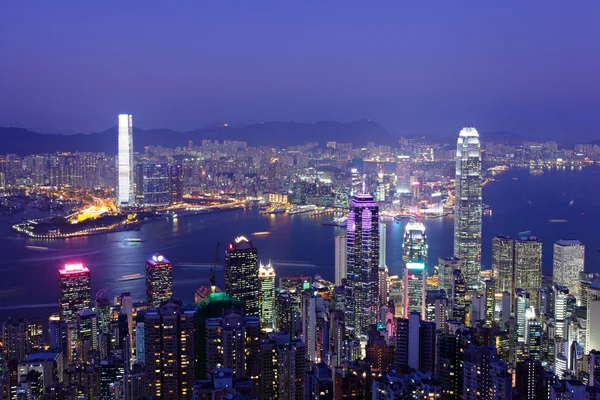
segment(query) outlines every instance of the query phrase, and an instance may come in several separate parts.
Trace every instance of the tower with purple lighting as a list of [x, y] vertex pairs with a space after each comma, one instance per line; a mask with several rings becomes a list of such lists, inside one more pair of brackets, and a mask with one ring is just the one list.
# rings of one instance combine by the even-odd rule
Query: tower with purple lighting
[[348, 297], [347, 307], [348, 325], [354, 328], [356, 337], [367, 334], [369, 325], [377, 322], [377, 310], [379, 290], [378, 273], [380, 247], [379, 232], [379, 208], [372, 195], [365, 193], [356, 193], [351, 203], [347, 221], [347, 278], [348, 284], [352, 289], [352, 296]]
[[63, 268], [59, 270], [59, 293], [60, 319], [69, 322], [77, 320], [77, 312], [91, 307], [91, 289], [90, 270], [81, 263], [74, 263], [72, 264], [65, 264]]

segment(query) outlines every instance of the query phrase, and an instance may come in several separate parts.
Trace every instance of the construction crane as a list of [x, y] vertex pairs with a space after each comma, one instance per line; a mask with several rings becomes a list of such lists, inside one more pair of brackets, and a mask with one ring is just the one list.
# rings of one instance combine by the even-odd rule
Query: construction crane
[[211, 269], [210, 274], [211, 293], [215, 293], [216, 292], [216, 288], [215, 271], [219, 261], [219, 254], [220, 242], [217, 242], [215, 255], [214, 262]]

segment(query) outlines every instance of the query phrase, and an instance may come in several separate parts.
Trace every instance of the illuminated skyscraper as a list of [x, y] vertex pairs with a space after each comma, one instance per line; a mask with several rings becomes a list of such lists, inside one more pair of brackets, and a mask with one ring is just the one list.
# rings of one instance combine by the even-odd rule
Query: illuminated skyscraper
[[514, 296], [514, 243], [514, 239], [507, 236], [501, 235], [493, 238], [492, 243], [492, 269], [498, 292], [507, 292]]
[[479, 135], [475, 128], [463, 128], [460, 133], [457, 144], [456, 165], [456, 189], [454, 203], [454, 255], [463, 260], [463, 272], [466, 284], [470, 286], [478, 285], [480, 280], [481, 258], [482, 212], [482, 193], [481, 160]]
[[183, 201], [183, 168], [182, 163], [175, 163], [170, 165], [169, 166], [169, 179], [170, 203], [178, 203]]
[[451, 293], [453, 282], [453, 270], [462, 268], [462, 261], [455, 257], [438, 257], [438, 289], [442, 289], [445, 290], [447, 295]]
[[586, 342], [585, 353], [589, 353], [590, 351], [600, 349], [600, 335], [596, 336], [591, 332], [600, 332], [600, 279], [595, 279], [590, 285], [588, 289], [587, 298], [586, 332], [589, 332], [586, 336]]
[[346, 247], [347, 245], [346, 240], [347, 240], [346, 236], [335, 236], [334, 240], [335, 246], [335, 282], [334, 282], [336, 286], [341, 286], [343, 281], [347, 276], [347, 254]]
[[171, 196], [169, 184], [169, 165], [165, 162], [145, 161], [143, 164], [143, 190], [144, 206], [167, 206], [170, 202]]
[[61, 320], [74, 323], [77, 319], [77, 313], [81, 310], [86, 309], [91, 307], [91, 282], [89, 269], [80, 263], [75, 264], [65, 264], [64, 268], [59, 271], [60, 275], [59, 282], [59, 303]]
[[261, 328], [267, 331], [271, 331], [274, 329], [275, 321], [275, 279], [276, 275], [271, 263], [265, 265], [260, 262], [259, 269], [259, 285], [260, 287], [259, 294], [260, 316]]
[[[554, 244], [553, 259], [553, 283], [556, 285], [567, 286], [571, 295], [579, 295], [579, 274], [584, 271], [585, 247], [579, 240], [559, 240]], [[579, 304], [582, 299], [578, 299]]]
[[419, 312], [422, 318], [425, 318], [425, 302], [427, 273], [428, 247], [424, 224], [415, 222], [408, 222], [405, 228], [403, 247], [403, 261], [404, 283], [404, 318], [408, 317], [409, 313], [413, 311]]
[[260, 309], [258, 300], [259, 294], [259, 267], [258, 263], [257, 250], [247, 238], [243, 236], [238, 236], [233, 242], [229, 244], [226, 251], [225, 270], [225, 292], [235, 300], [242, 301], [245, 303], [245, 315], [260, 317]]
[[377, 322], [378, 288], [378, 269], [380, 248], [379, 233], [379, 207], [370, 194], [366, 193], [356, 193], [351, 203], [347, 221], [347, 275], [348, 283], [351, 288], [352, 297], [347, 300], [347, 309], [351, 311], [346, 325], [353, 327], [356, 336], [366, 335], [369, 325]]
[[542, 242], [535, 237], [522, 237], [519, 239], [515, 239], [515, 248], [514, 252], [515, 258], [514, 266], [515, 272], [515, 288], [521, 288], [530, 294], [531, 298], [531, 304], [537, 304], [538, 291], [541, 287], [542, 269]]
[[128, 114], [120, 114], [118, 118], [118, 188], [117, 201], [120, 206], [129, 206], [133, 204], [135, 200], [134, 194], [133, 155], [133, 135], [132, 116]]
[[146, 261], [146, 298], [149, 307], [159, 307], [163, 301], [165, 301], [172, 297], [173, 293], [172, 263], [163, 256], [155, 253], [150, 259]]

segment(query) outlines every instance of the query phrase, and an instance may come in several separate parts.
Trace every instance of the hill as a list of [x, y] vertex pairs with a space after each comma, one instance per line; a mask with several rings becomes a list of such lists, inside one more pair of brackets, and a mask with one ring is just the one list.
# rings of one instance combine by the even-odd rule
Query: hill
[[[273, 146], [284, 147], [312, 142], [323, 144], [327, 141], [350, 142], [357, 146], [363, 146], [368, 142], [394, 145], [398, 140], [384, 128], [372, 120], [360, 120], [349, 123], [329, 121], [315, 123], [281, 122], [268, 122], [238, 127], [218, 127], [199, 129], [187, 132], [182, 132], [166, 129], [143, 130], [134, 126], [134, 149], [141, 152], [148, 145], [159, 145], [167, 147], [187, 146], [189, 140], [199, 143], [203, 140], [226, 140], [245, 141], [251, 146]], [[117, 145], [117, 126], [101, 132], [86, 134], [63, 135], [55, 134], [43, 134], [25, 129], [13, 127], [0, 127], [0, 153], [15, 153], [20, 155], [50, 152], [67, 151], [116, 153]]]

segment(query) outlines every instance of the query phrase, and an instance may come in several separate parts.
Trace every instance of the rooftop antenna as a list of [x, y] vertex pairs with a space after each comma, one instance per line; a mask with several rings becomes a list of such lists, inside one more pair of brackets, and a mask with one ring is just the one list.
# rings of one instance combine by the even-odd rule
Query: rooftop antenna
[[217, 242], [215, 256], [214, 262], [212, 266], [210, 271], [210, 275], [211, 293], [216, 293], [216, 289], [215, 270], [218, 264], [219, 260], [219, 254], [220, 242]]
[[363, 174], [362, 185], [362, 193], [366, 193], [366, 174]]

